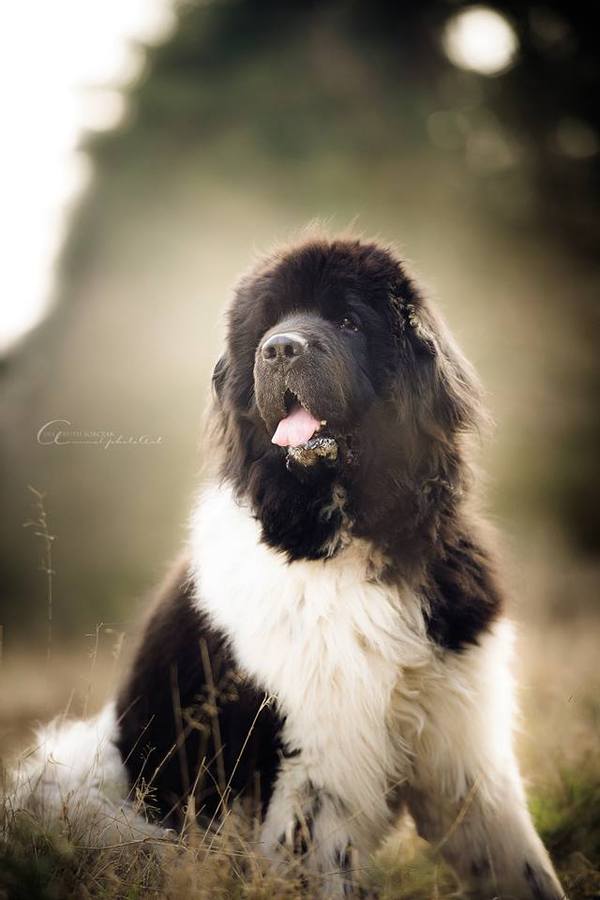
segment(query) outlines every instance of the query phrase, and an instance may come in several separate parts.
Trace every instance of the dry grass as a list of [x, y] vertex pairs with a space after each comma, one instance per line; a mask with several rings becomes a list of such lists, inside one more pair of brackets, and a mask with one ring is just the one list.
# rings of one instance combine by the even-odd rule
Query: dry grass
[[[0, 898], [123, 898], [160, 897], [169, 900], [216, 898], [273, 898], [318, 897], [332, 872], [318, 878], [307, 875], [292, 857], [279, 875], [267, 870], [257, 849], [258, 829], [231, 811], [217, 828], [205, 833], [192, 824], [176, 842], [147, 839], [102, 849], [82, 845], [66, 819], [55, 829], [45, 830], [31, 816], [5, 808], [0, 849]], [[520, 637], [521, 672], [523, 719], [520, 753], [528, 780], [531, 808], [572, 899], [597, 897], [600, 891], [600, 767], [596, 754], [600, 729], [600, 677], [594, 621], [582, 619], [565, 624], [528, 627]], [[100, 628], [83, 651], [66, 650], [46, 662], [44, 653], [14, 653], [3, 661], [0, 700], [0, 751], [10, 758], [34, 723], [68, 707], [75, 716], [95, 710], [113, 690], [118, 673], [117, 651], [123, 646], [119, 636]], [[398, 834], [381, 850], [368, 872], [355, 873], [358, 880], [386, 900], [450, 897], [457, 887], [451, 875], [416, 836], [409, 823], [402, 823]]]

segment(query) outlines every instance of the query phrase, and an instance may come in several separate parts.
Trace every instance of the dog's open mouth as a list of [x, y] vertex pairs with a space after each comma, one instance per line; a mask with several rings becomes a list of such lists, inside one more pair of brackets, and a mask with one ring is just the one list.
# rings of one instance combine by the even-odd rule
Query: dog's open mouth
[[297, 447], [308, 443], [320, 429], [322, 425], [327, 424], [322, 420], [318, 419], [302, 405], [297, 396], [291, 390], [287, 390], [283, 401], [288, 414], [280, 420], [272, 437], [272, 443], [282, 447]]

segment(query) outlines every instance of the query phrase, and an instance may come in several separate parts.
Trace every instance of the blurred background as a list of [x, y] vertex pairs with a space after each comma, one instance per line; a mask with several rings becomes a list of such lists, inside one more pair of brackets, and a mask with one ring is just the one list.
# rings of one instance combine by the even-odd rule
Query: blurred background
[[497, 429], [482, 449], [488, 511], [502, 531], [514, 617], [521, 623], [524, 709], [533, 722], [523, 751], [533, 778], [552, 754], [580, 754], [599, 737], [598, 675], [600, 510], [597, 325], [600, 276], [597, 248], [600, 220], [600, 76], [594, 4], [579, 2], [436, 2], [224, 0], [55, 0], [50, 4], [7, 4], [2, 13], [1, 281], [0, 295], [2, 662], [0, 669], [0, 748], [12, 745], [36, 717], [44, 718], [68, 702], [86, 706], [95, 670], [97, 702], [106, 691], [121, 647], [128, 646], [144, 597], [182, 545], [199, 466], [198, 444], [210, 373], [223, 335], [223, 310], [237, 275], [261, 252], [314, 218], [394, 243], [438, 300], [456, 335], [482, 376]]

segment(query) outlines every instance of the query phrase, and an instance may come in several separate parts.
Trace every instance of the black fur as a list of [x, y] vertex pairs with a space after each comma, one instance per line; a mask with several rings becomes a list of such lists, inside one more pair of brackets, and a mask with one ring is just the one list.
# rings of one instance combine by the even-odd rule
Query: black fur
[[280, 760], [279, 735], [282, 723], [269, 704], [259, 711], [265, 696], [241, 679], [223, 637], [210, 626], [191, 605], [192, 589], [186, 566], [182, 563], [161, 594], [159, 602], [148, 620], [134, 664], [117, 702], [117, 714], [120, 724], [118, 746], [127, 768], [131, 783], [146, 793], [146, 804], [161, 820], [180, 826], [188, 796], [193, 793], [197, 814], [207, 820], [224, 811], [233, 797], [243, 795], [254, 810], [260, 812], [269, 799]]
[[465, 535], [460, 534], [455, 537], [448, 537], [442, 545], [442, 552], [432, 562], [429, 569], [429, 580], [424, 593], [430, 606], [426, 611], [426, 622], [429, 636], [445, 649], [457, 651], [469, 644], [476, 643], [478, 637], [497, 616], [502, 601], [493, 577], [491, 563], [484, 551]]

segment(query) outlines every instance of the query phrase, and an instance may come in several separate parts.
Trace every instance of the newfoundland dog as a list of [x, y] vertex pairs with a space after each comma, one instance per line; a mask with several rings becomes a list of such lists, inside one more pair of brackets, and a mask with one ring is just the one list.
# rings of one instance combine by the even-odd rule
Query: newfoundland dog
[[115, 703], [103, 713], [113, 769], [125, 767], [129, 786], [142, 785], [157, 821], [176, 828], [191, 807], [202, 822], [214, 821], [235, 802], [261, 817], [263, 855], [271, 859], [300, 848], [310, 869], [333, 874], [332, 893], [347, 891], [353, 866], [362, 866], [404, 811], [455, 870], [469, 896], [558, 900], [564, 895], [529, 815], [511, 741], [514, 710], [509, 662], [511, 635], [492, 556], [470, 502], [468, 435], [479, 427], [481, 411], [477, 381], [436, 311], [390, 249], [361, 240], [317, 238], [274, 253], [239, 281], [229, 312], [226, 348], [215, 369], [208, 455], [212, 470], [194, 506], [188, 552], [161, 594], [147, 622], [135, 660]]

